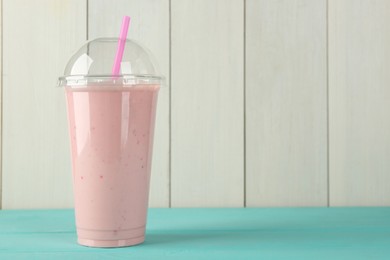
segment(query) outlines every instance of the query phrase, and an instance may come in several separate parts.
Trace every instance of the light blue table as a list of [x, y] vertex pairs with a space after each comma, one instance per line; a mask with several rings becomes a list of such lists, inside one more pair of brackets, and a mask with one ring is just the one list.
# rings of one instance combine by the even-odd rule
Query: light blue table
[[308, 259], [390, 259], [390, 208], [285, 208], [263, 209], [248, 208], [244, 209], [149, 209], [146, 242], [139, 246], [124, 248], [109, 249], [89, 248], [77, 245], [73, 214], [73, 210], [36, 210], [0, 211], [0, 259], [158, 259]]

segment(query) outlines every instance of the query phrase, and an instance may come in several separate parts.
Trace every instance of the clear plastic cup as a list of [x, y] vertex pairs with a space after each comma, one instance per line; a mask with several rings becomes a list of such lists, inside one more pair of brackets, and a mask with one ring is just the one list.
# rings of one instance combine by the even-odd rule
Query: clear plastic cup
[[100, 38], [87, 43], [72, 57], [66, 67], [64, 76], [59, 78], [59, 86], [64, 87], [66, 95], [71, 149], [76, 225], [79, 244], [94, 247], [118, 247], [135, 245], [144, 242], [145, 233], [153, 144], [154, 127], [158, 92], [164, 80], [158, 70], [150, 52], [133, 41], [127, 40], [122, 62], [120, 75], [114, 76], [110, 75], [118, 40], [117, 38]]

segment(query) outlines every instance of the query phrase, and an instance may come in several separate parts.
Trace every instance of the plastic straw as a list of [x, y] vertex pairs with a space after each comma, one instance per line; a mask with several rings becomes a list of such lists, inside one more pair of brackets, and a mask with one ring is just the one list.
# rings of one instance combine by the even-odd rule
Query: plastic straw
[[124, 16], [122, 22], [121, 30], [120, 33], [118, 41], [118, 45], [114, 63], [112, 70], [112, 75], [116, 76], [119, 75], [121, 62], [122, 62], [123, 54], [126, 42], [128, 29], [130, 21], [130, 17], [128, 16]]

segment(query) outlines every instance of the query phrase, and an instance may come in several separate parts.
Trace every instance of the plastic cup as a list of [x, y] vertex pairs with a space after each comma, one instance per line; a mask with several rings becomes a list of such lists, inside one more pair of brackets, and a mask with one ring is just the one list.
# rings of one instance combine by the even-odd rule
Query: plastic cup
[[121, 67], [121, 74], [114, 77], [110, 75], [117, 39], [109, 38], [102, 38], [87, 43], [71, 58], [65, 71], [65, 76], [60, 78], [59, 85], [64, 87], [66, 95], [71, 151], [76, 224], [79, 245], [95, 247], [118, 247], [135, 245], [145, 241], [145, 233], [153, 144], [154, 127], [158, 92], [163, 79], [158, 73], [149, 52], [134, 42], [128, 40]]

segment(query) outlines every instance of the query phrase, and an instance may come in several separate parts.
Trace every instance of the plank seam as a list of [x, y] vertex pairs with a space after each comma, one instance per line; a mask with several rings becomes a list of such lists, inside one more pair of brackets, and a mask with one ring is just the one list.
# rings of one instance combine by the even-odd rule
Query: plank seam
[[244, 174], [243, 179], [244, 185], [243, 190], [244, 194], [244, 198], [243, 205], [245, 209], [247, 207], [247, 203], [246, 199], [247, 195], [246, 186], [246, 0], [243, 0], [243, 107], [243, 147], [244, 151], [243, 152], [244, 157], [243, 164], [244, 162], [243, 168], [244, 172], [242, 173]]
[[3, 33], [3, 2], [4, 1], [0, 0], [2, 2], [0, 3], [1, 9], [1, 22], [0, 20], [1, 25], [0, 32], [1, 30], [1, 35], [0, 44], [1, 48], [0, 52], [1, 58], [0, 64], [1, 62], [1, 69], [0, 73], [1, 73], [0, 77], [1, 77], [0, 81], [1, 101], [1, 109], [0, 107], [1, 113], [1, 119], [0, 126], [1, 130], [0, 141], [1, 146], [0, 149], [0, 210], [2, 209], [3, 189], [2, 190], [3, 184], [3, 180], [2, 176], [3, 172], [2, 164], [3, 160], [3, 64]]
[[89, 0], [86, 0], [86, 39], [88, 42], [89, 36]]
[[171, 183], [172, 169], [172, 151], [171, 153], [172, 147], [172, 123], [171, 125], [172, 119], [172, 108], [171, 110], [172, 104], [172, 78], [171, 76], [172, 68], [171, 59], [172, 61], [171, 48], [172, 41], [171, 32], [171, 24], [172, 26], [171, 19], [171, 0], [169, 0], [169, 167], [168, 165], [169, 171], [169, 182], [168, 180], [169, 198], [168, 207], [171, 208], [172, 206], [172, 193], [171, 189], [172, 187]]
[[327, 207], [330, 207], [330, 149], [329, 151], [330, 145], [330, 136], [329, 115], [330, 114], [329, 107], [329, 0], [326, 0], [326, 124], [327, 130], [326, 128], [327, 138], [326, 136], [327, 142]]

